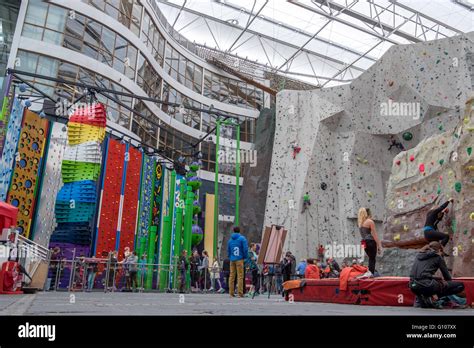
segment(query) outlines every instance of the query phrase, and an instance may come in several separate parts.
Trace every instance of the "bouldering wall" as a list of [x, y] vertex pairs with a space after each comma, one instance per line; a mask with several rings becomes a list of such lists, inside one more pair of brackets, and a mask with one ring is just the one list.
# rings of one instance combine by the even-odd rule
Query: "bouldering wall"
[[[334, 243], [360, 245], [360, 235], [356, 224], [357, 212], [360, 207], [370, 207], [380, 236], [386, 214], [384, 203], [393, 160], [402, 150], [412, 149], [425, 138], [446, 131], [452, 131], [463, 117], [464, 104], [472, 90], [473, 82], [472, 62], [470, 53], [474, 51], [474, 32], [450, 38], [408, 45], [393, 46], [368, 70], [349, 84], [325, 89], [309, 91], [282, 91], [277, 95], [276, 116], [276, 126], [264, 220], [265, 225], [280, 224], [289, 230], [284, 250], [291, 250], [297, 258], [316, 256], [316, 245]], [[303, 196], [307, 191], [312, 204], [303, 212]]]
[[427, 213], [432, 207], [442, 204], [450, 198], [454, 199], [453, 204], [448, 206], [449, 212], [438, 225], [439, 230], [450, 235], [450, 241], [447, 246], [448, 257], [448, 267], [452, 269], [455, 276], [474, 276], [474, 270], [472, 264], [472, 237], [474, 233], [474, 133], [474, 98], [470, 98], [466, 104], [463, 118], [453, 130], [434, 135], [420, 142], [415, 148], [402, 152], [395, 157], [389, 182], [386, 203], [387, 218], [384, 223], [384, 245], [402, 248], [418, 248], [426, 243], [423, 234], [423, 228]]
[[263, 109], [260, 114], [256, 126], [256, 140], [254, 144], [254, 150], [256, 154], [257, 161], [256, 166], [252, 166], [248, 163], [242, 163], [244, 183], [240, 195], [240, 225], [244, 234], [249, 241], [260, 242], [262, 234], [265, 211], [266, 195], [268, 188], [268, 183], [271, 161], [272, 150], [275, 127], [275, 109]]

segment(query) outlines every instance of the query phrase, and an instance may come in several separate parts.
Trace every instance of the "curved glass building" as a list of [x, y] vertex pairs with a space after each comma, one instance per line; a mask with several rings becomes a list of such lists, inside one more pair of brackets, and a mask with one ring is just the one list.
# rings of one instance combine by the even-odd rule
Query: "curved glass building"
[[[188, 110], [187, 106], [205, 109], [211, 108], [239, 118], [241, 122], [241, 149], [251, 149], [255, 134], [255, 123], [261, 109], [270, 103], [270, 96], [265, 92], [218, 69], [193, 53], [172, 37], [165, 28], [170, 27], [154, 0], [76, 0], [48, 1], [26, 0], [21, 2], [15, 33], [8, 62], [8, 67], [23, 71], [100, 86], [116, 91], [154, 98], [171, 103], [177, 103], [184, 107], [176, 107], [117, 95], [113, 95], [120, 103], [98, 96], [100, 101], [107, 105], [108, 121], [121, 126], [138, 135], [144, 143], [161, 149], [168, 157], [177, 158], [215, 126], [217, 116], [201, 111]], [[199, 143], [203, 162], [202, 175], [204, 179], [213, 180], [216, 157], [213, 139]], [[77, 89], [58, 88], [55, 82], [31, 78], [32, 82], [50, 95], [75, 100], [84, 92]], [[234, 175], [232, 168], [224, 168], [225, 174]], [[127, 107], [139, 112], [143, 117], [131, 112]]]

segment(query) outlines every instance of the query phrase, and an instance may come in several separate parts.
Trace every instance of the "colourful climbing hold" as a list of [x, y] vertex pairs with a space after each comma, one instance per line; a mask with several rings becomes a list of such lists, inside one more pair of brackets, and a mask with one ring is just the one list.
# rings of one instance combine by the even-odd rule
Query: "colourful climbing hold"
[[444, 128], [442, 124], [441, 123], [438, 127], [440, 131], [443, 131]]
[[413, 139], [413, 134], [410, 132], [404, 132], [402, 136], [405, 141], [409, 141]]
[[415, 158], [414, 154], [413, 156], [412, 154], [409, 159], [410, 159], [411, 162], [413, 162]]
[[456, 182], [454, 188], [455, 186], [455, 191], [459, 193], [460, 191], [461, 193], [462, 186], [461, 182]]
[[470, 156], [472, 153], [472, 147], [468, 147], [467, 150], [468, 155]]
[[440, 159], [442, 160], [439, 160], [439, 164], [442, 165], [444, 164], [444, 159]]
[[397, 165], [400, 165], [401, 163], [400, 159], [399, 161], [398, 159], [396, 162]]
[[394, 240], [395, 241], [399, 241], [400, 239], [400, 234], [396, 234], [396, 236], [395, 234], [393, 238]]
[[470, 215], [470, 220], [474, 221], [474, 213], [473, 211]]
[[367, 195], [371, 198], [373, 197], [373, 195], [371, 191], [367, 191]]
[[409, 229], [410, 228], [406, 225], [405, 226], [404, 224], [403, 229], [406, 233]]
[[425, 170], [425, 167], [423, 163], [419, 165], [419, 170], [422, 174]]

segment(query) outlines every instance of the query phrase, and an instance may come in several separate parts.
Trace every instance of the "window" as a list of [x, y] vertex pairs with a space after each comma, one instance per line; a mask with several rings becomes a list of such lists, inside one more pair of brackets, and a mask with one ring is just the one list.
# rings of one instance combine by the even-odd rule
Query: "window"
[[50, 6], [48, 11], [48, 15], [46, 23], [46, 27], [48, 28], [62, 33], [64, 30], [65, 23], [67, 16], [67, 12], [65, 9], [55, 6]]
[[25, 21], [28, 23], [43, 27], [45, 23], [46, 16], [47, 14], [48, 4], [43, 2], [44, 1], [30, 1], [28, 5]]

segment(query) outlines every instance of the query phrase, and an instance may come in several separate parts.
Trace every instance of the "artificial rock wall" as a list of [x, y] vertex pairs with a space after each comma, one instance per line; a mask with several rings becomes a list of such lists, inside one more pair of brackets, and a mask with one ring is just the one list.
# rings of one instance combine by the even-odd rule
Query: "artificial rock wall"
[[[395, 147], [389, 148], [391, 134], [407, 149], [413, 148], [425, 138], [441, 132], [438, 125], [443, 124], [443, 131], [453, 130], [461, 118], [465, 102], [472, 91], [474, 78], [471, 55], [474, 50], [474, 33], [469, 33], [457, 37], [409, 45], [392, 46], [378, 62], [349, 84], [320, 90], [306, 91], [282, 91], [277, 95], [276, 126], [264, 221], [265, 225], [280, 224], [289, 230], [284, 249], [290, 250], [298, 257], [316, 256], [316, 245], [330, 243], [359, 244], [360, 238], [357, 226], [357, 212], [360, 207], [370, 207], [377, 225], [378, 233], [382, 238], [382, 222], [386, 216], [385, 203], [387, 183], [391, 173], [393, 159], [402, 151]], [[302, 214], [303, 196], [308, 191], [312, 205]], [[398, 110], [392, 107], [398, 103], [411, 103], [417, 108]], [[293, 145], [295, 141], [301, 149], [293, 160]], [[407, 141], [401, 135], [406, 132], [412, 133], [412, 139]]]

